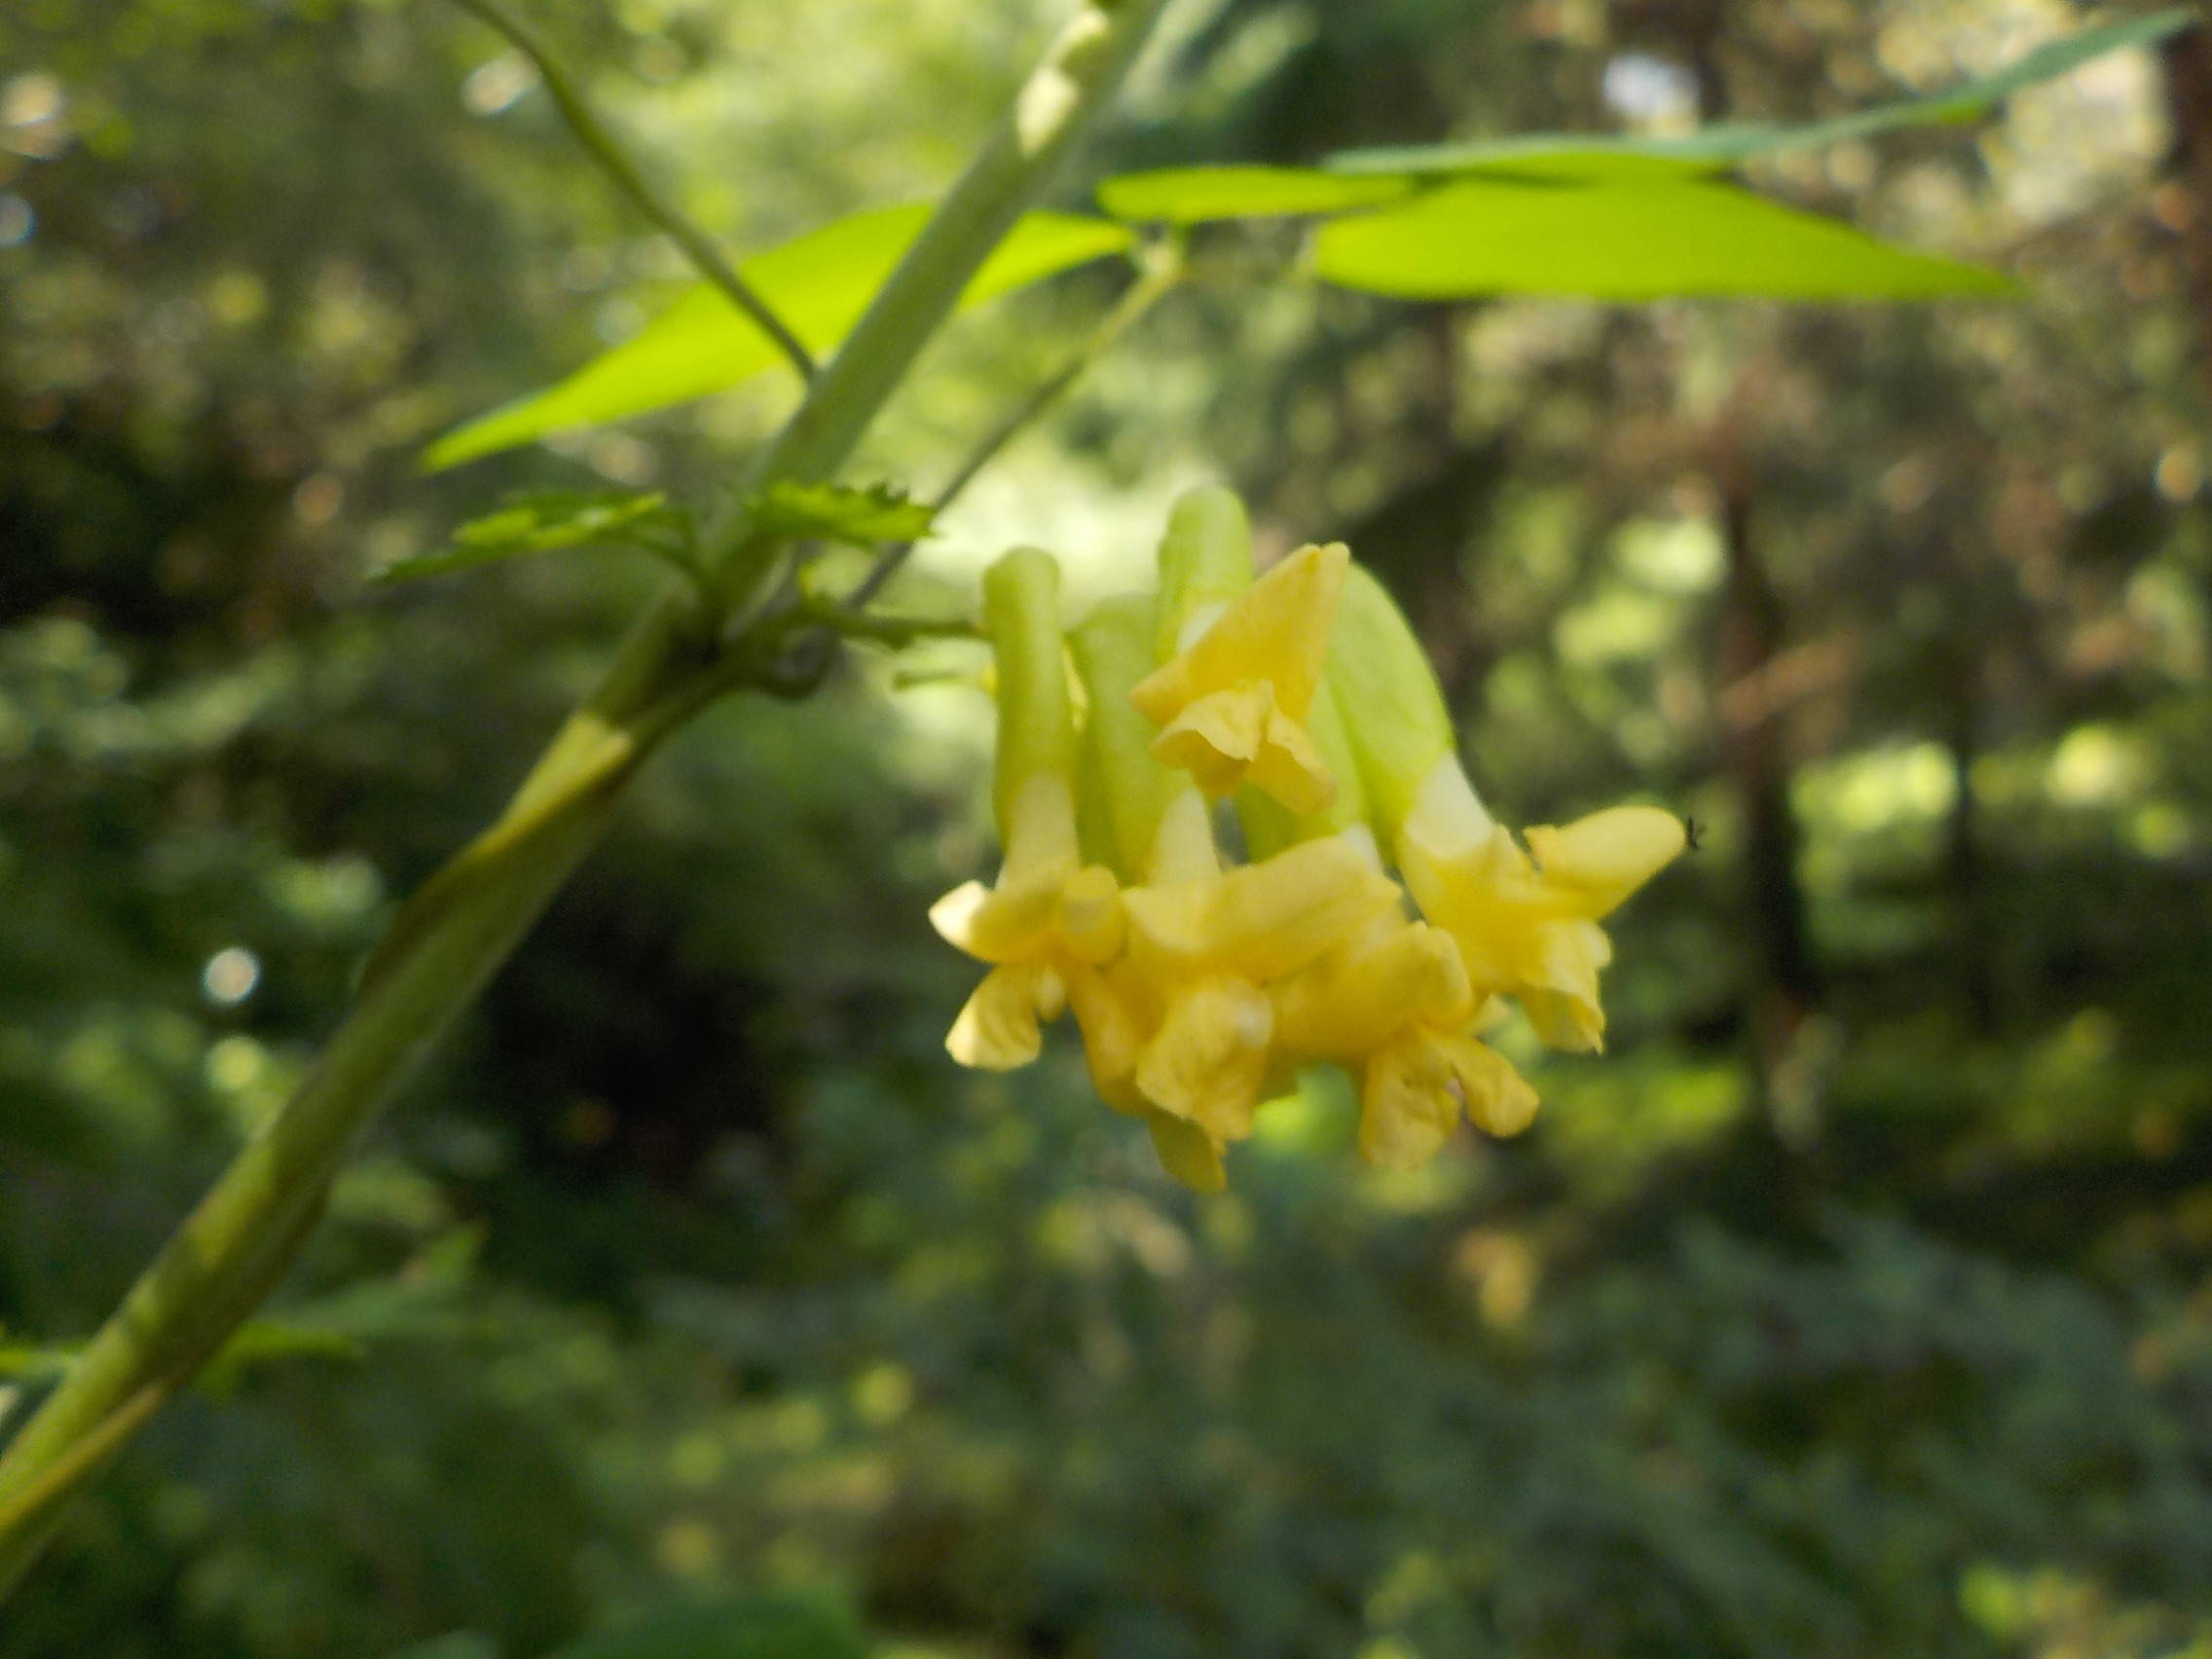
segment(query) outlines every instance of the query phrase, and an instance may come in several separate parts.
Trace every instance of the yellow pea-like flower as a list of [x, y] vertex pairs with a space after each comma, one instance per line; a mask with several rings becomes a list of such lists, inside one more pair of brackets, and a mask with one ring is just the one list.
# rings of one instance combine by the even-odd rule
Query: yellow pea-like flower
[[1611, 943], [1598, 922], [1680, 853], [1686, 842], [1680, 821], [1654, 807], [1630, 805], [1605, 809], [1562, 828], [1540, 827], [1527, 831], [1527, 851], [1484, 811], [1454, 761], [1430, 778], [1398, 834], [1400, 867], [1422, 911], [1456, 940], [1477, 991], [1517, 997], [1543, 1042], [1566, 1051], [1601, 1050], [1605, 1022], [1600, 996], [1600, 971], [1612, 959]]
[[1538, 1104], [1535, 1093], [1505, 1060], [1469, 1033], [1483, 1010], [1453, 939], [1428, 923], [1390, 917], [1275, 989], [1279, 1041], [1301, 1057], [1338, 1061], [1357, 1076], [1361, 1088], [1360, 1148], [1369, 1161], [1394, 1169], [1414, 1168], [1433, 1157], [1464, 1116], [1491, 1134], [1509, 1135], [1528, 1125]]
[[1602, 811], [1566, 828], [1529, 830], [1527, 850], [1484, 809], [1458, 761], [1451, 721], [1424, 652], [1395, 605], [1371, 574], [1354, 569], [1346, 585], [1328, 670], [1382, 838], [1423, 915], [1456, 942], [1476, 994], [1517, 998], [1547, 1045], [1572, 1051], [1601, 1048], [1604, 1027], [1598, 977], [1612, 953], [1599, 921], [1680, 852], [1685, 844], [1681, 823], [1656, 807], [1625, 806]]
[[1335, 793], [1336, 782], [1303, 723], [1323, 673], [1334, 615], [1349, 556], [1343, 544], [1306, 547], [1252, 581], [1242, 518], [1217, 510], [1217, 492], [1201, 492], [1180, 503], [1161, 553], [1163, 619], [1173, 624], [1166, 660], [1130, 691], [1132, 702], [1161, 730], [1151, 753], [1168, 766], [1187, 772], [1208, 796], [1225, 796], [1248, 781], [1301, 814], [1322, 810]]
[[[1333, 1061], [1352, 1073], [1360, 1086], [1360, 1148], [1369, 1161], [1390, 1168], [1414, 1168], [1435, 1154], [1464, 1116], [1492, 1134], [1510, 1134], [1527, 1125], [1537, 1105], [1535, 1094], [1509, 1064], [1471, 1035], [1490, 1004], [1473, 988], [1459, 947], [1447, 933], [1395, 907], [1379, 914], [1309, 966], [1272, 986], [1278, 1047], [1295, 1059]], [[1369, 825], [1375, 811], [1337, 694], [1327, 680], [1317, 689], [1309, 727], [1342, 786], [1335, 802], [1321, 814], [1299, 816], [1247, 790], [1237, 800], [1248, 845], [1260, 852], [1332, 836], [1360, 847], [1380, 866]]]
[[948, 1051], [964, 1065], [1007, 1070], [1034, 1060], [1041, 1049], [1041, 1023], [1056, 1018], [1072, 1001], [1083, 1011], [1097, 1008], [1099, 969], [1120, 953], [1124, 933], [1119, 883], [1110, 868], [1082, 862], [1077, 825], [1077, 747], [1064, 648], [1057, 621], [1058, 569], [1049, 554], [1020, 548], [999, 560], [984, 576], [985, 624], [995, 652], [998, 741], [994, 803], [1006, 858], [996, 885], [966, 882], [933, 906], [930, 919], [943, 938], [991, 968], [963, 1009], [947, 1040]]
[[[1074, 995], [1094, 1082], [1110, 1104], [1147, 1117], [1170, 1169], [1215, 1171], [1224, 1146], [1246, 1136], [1277, 1057], [1269, 982], [1319, 957], [1398, 899], [1363, 840], [1318, 845], [1225, 871], [1214, 842], [1210, 807], [1191, 780], [1155, 757], [1151, 725], [1136, 709], [1130, 692], [1153, 669], [1162, 603], [1110, 599], [1074, 631], [1070, 640], [1091, 711], [1085, 734], [1085, 771], [1102, 790], [1117, 867], [1127, 882], [1121, 903], [1129, 923], [1126, 954]], [[1221, 502], [1202, 494], [1180, 512], [1181, 550], [1163, 550], [1162, 566], [1182, 569], [1182, 592], [1202, 590], [1208, 567], [1187, 561], [1206, 513], [1226, 517]]]
[[1133, 1077], [1148, 1100], [1226, 1142], [1247, 1136], [1278, 1046], [1270, 985], [1310, 965], [1399, 904], [1399, 894], [1358, 840], [1332, 837], [1300, 844], [1257, 865], [1235, 867], [1209, 879], [1131, 889], [1124, 894], [1130, 964], [1161, 999], [1161, 1015]]
[[1079, 986], [1088, 993], [1098, 967], [1119, 952], [1124, 932], [1118, 886], [1109, 870], [1074, 859], [1073, 796], [1051, 799], [1050, 779], [1039, 779], [1025, 802], [1029, 830], [1010, 836], [1007, 865], [993, 888], [972, 880], [943, 897], [930, 911], [931, 922], [947, 940], [991, 968], [958, 1016], [947, 1041], [948, 1051], [962, 1064], [993, 1070], [1013, 1069], [1036, 1059], [1041, 1048], [1041, 1023], [1058, 1017]]

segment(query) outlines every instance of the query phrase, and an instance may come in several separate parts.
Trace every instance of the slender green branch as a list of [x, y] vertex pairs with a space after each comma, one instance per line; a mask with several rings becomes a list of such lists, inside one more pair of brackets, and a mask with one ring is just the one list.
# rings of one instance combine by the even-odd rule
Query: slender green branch
[[825, 629], [845, 638], [868, 641], [898, 647], [932, 639], [981, 639], [981, 632], [973, 618], [930, 618], [853, 610], [845, 600], [834, 605], [811, 601], [798, 607], [793, 614], [802, 624]]
[[184, 1380], [171, 1373], [148, 1382], [0, 1504], [0, 1535], [26, 1533], [42, 1528], [76, 1490], [93, 1475], [166, 1404]]
[[[1163, 297], [1183, 281], [1185, 275], [1183, 240], [1178, 237], [1147, 248], [1136, 278], [1056, 371], [1017, 404], [979, 441], [937, 497], [932, 505], [940, 513], [951, 504], [1003, 449], [1047, 410]], [[856, 612], [875, 597], [911, 553], [915, 543], [908, 541], [887, 547], [864, 579], [845, 598], [844, 605]]]
[[751, 287], [698, 226], [647, 179], [589, 106], [575, 81], [532, 28], [494, 0], [452, 0], [499, 33], [534, 64], [558, 111], [589, 156], [631, 202], [678, 244], [696, 270], [771, 338], [804, 379], [811, 379], [817, 368], [811, 352], [760, 295]]
[[745, 612], [759, 595], [776, 592], [784, 571], [776, 542], [755, 534], [746, 503], [777, 479], [823, 482], [843, 464], [923, 345], [946, 318], [983, 261], [1056, 173], [1071, 149], [1100, 117], [1169, 0], [1088, 0], [1017, 92], [1011, 112], [961, 176], [817, 382], [816, 391], [738, 483], [720, 519], [704, 537], [710, 562], [718, 565], [733, 612]]
[[[325, 1192], [358, 1135], [501, 963], [601, 834], [627, 781], [657, 746], [719, 693], [746, 684], [782, 692], [796, 682], [773, 658], [780, 619], [765, 618], [758, 637], [721, 643], [695, 599], [674, 591], [641, 617], [599, 689], [566, 721], [498, 822], [404, 906], [347, 1016], [297, 1091], [240, 1152], [0, 1456], [0, 1597], [30, 1567], [67, 1498], [92, 1479], [169, 1393], [185, 1384], [278, 1281], [312, 1229]], [[1049, 183], [1069, 147], [1105, 106], [1168, 0], [1088, 0], [1019, 94], [1014, 114], [947, 198], [837, 357], [812, 380], [806, 401], [737, 492], [738, 501], [782, 479], [816, 482], [835, 471], [992, 247]], [[755, 585], [775, 548], [753, 536], [740, 507], [714, 542], [723, 595]]]
[[1143, 316], [1184, 279], [1181, 240], [1176, 239], [1148, 249], [1137, 277], [1055, 373], [1038, 387], [978, 443], [933, 501], [939, 512], [949, 506], [1009, 443], [1056, 401]]

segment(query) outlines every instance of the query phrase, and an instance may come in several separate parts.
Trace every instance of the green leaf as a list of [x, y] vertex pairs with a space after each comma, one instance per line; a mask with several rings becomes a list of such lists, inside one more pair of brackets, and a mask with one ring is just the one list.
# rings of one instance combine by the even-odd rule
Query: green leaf
[[2005, 294], [2013, 286], [2002, 273], [1888, 245], [1845, 225], [1780, 205], [1731, 187], [1694, 182], [1655, 186], [1540, 186], [1476, 179], [1435, 191], [1399, 207], [1328, 221], [1317, 233], [1313, 266], [1320, 276], [1339, 285], [1403, 298], [1447, 299], [1498, 294], [1547, 294], [1632, 301], [1691, 294], [1756, 295], [1799, 299], [1919, 299], [1957, 294]]
[[884, 543], [919, 540], [929, 533], [936, 511], [931, 505], [910, 499], [905, 493], [881, 484], [865, 488], [782, 481], [749, 502], [753, 530], [797, 539], [827, 539], [868, 549]]
[[512, 557], [587, 544], [618, 542], [641, 544], [684, 532], [684, 516], [658, 493], [538, 491], [512, 495], [497, 511], [461, 525], [444, 549], [396, 561], [372, 573], [371, 581], [389, 584], [439, 575]]
[[1250, 166], [1171, 168], [1120, 175], [1101, 181], [1097, 199], [1107, 212], [1125, 221], [1187, 224], [1229, 218], [1324, 214], [1373, 206], [1404, 197], [1415, 187], [1411, 179], [1383, 176], [1362, 177], [1314, 169]]
[[[599, 355], [568, 378], [460, 426], [429, 447], [423, 463], [435, 471], [561, 430], [641, 415], [720, 390], [785, 360], [772, 342], [717, 289], [704, 285], [693, 288], [635, 338]], [[927, 222], [934, 206], [917, 203], [853, 214], [741, 263], [739, 271], [811, 350], [825, 354], [844, 339]], [[964, 308], [1133, 245], [1135, 236], [1124, 225], [1085, 216], [1037, 212], [1025, 215], [987, 259], [961, 297]]]
[[1989, 112], [2014, 92], [2055, 78], [2115, 50], [2151, 44], [2190, 25], [2197, 15], [2187, 5], [2083, 30], [2038, 47], [2000, 70], [1949, 89], [1810, 124], [1730, 123], [1673, 138], [1636, 138], [1564, 134], [1527, 135], [1504, 140], [1343, 152], [1325, 159], [1326, 169], [1350, 175], [1428, 176], [1470, 173], [1562, 180], [1645, 181], [1723, 171], [1756, 156], [1845, 141], [1902, 128], [1968, 122]]

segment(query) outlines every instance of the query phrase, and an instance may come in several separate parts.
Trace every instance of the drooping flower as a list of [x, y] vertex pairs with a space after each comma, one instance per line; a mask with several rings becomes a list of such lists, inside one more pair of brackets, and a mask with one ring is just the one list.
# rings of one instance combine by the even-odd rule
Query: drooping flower
[[1398, 918], [1373, 929], [1277, 988], [1276, 1003], [1281, 1041], [1302, 1057], [1338, 1061], [1358, 1078], [1361, 1103], [1359, 1145], [1369, 1161], [1390, 1168], [1412, 1168], [1427, 1161], [1452, 1134], [1462, 1115], [1493, 1136], [1512, 1135], [1528, 1124], [1537, 1105], [1535, 1093], [1505, 1059], [1472, 1034], [1485, 1006], [1474, 992], [1453, 940], [1428, 923]]
[[1124, 930], [1118, 884], [1111, 869], [1081, 860], [1076, 814], [1077, 750], [1064, 649], [1057, 617], [1058, 569], [1048, 553], [1019, 548], [999, 560], [983, 577], [985, 624], [995, 656], [998, 740], [994, 804], [1006, 857], [995, 886], [968, 881], [933, 905], [930, 919], [944, 939], [991, 967], [954, 1024], [946, 1045], [955, 1059], [972, 1066], [1003, 1070], [1026, 1064], [1041, 1051], [1040, 1022], [1058, 1017], [1072, 995], [1088, 1001], [1098, 967], [1120, 953]]
[[1396, 903], [1396, 890], [1367, 860], [1325, 850], [1223, 870], [1207, 803], [1189, 779], [1153, 757], [1150, 723], [1134, 710], [1128, 692], [1151, 668], [1155, 618], [1150, 601], [1107, 601], [1070, 636], [1090, 711], [1085, 738], [1085, 774], [1103, 794], [1116, 866], [1126, 881], [1127, 951], [1101, 976], [1100, 996], [1112, 1005], [1089, 1011], [1078, 1001], [1094, 1082], [1111, 1104], [1147, 1116], [1165, 1163], [1193, 1185], [1216, 1185], [1222, 1147], [1247, 1134], [1273, 1057], [1273, 1007], [1265, 987], [1270, 980], [1319, 956], [1380, 907]]
[[[1477, 1033], [1509, 998], [1555, 1048], [1595, 1049], [1604, 1034], [1598, 980], [1611, 948], [1599, 921], [1682, 848], [1682, 826], [1656, 808], [1619, 807], [1518, 840], [1487, 813], [1460, 767], [1442, 694], [1405, 617], [1340, 546], [1308, 548], [1255, 582], [1242, 508], [1224, 491], [1198, 491], [1177, 502], [1161, 551], [1159, 594], [1106, 601], [1063, 640], [1057, 622], [1057, 566], [1034, 549], [1007, 555], [984, 579], [986, 628], [995, 655], [1000, 742], [994, 802], [1007, 853], [997, 884], [967, 883], [932, 910], [940, 932], [990, 967], [947, 1042], [964, 1063], [1004, 1069], [1036, 1057], [1043, 1022], [1072, 1010], [1101, 1097], [1147, 1123], [1164, 1166], [1194, 1188], [1220, 1188], [1226, 1148], [1252, 1132], [1257, 1106], [1302, 1063], [1340, 1063], [1359, 1078], [1361, 1150], [1372, 1163], [1408, 1169], [1430, 1158], [1465, 1116], [1491, 1134], [1512, 1134], [1533, 1116], [1535, 1092]], [[1234, 797], [1249, 862], [1226, 866], [1215, 838], [1213, 798]], [[1085, 696], [1078, 723], [1070, 660]]]
[[1325, 807], [1336, 784], [1303, 725], [1322, 673], [1334, 612], [1349, 556], [1343, 544], [1305, 547], [1253, 581], [1243, 511], [1226, 492], [1200, 490], [1178, 501], [1162, 550], [1161, 607], [1165, 661], [1131, 690], [1133, 704], [1161, 730], [1151, 752], [1165, 764], [1186, 771], [1208, 796], [1225, 796], [1247, 781], [1302, 813]]
[[1259, 864], [1235, 866], [1211, 879], [1132, 889], [1125, 894], [1129, 961], [1141, 977], [1163, 990], [1162, 1019], [1134, 1075], [1146, 1098], [1226, 1143], [1249, 1134], [1274, 1045], [1274, 1009], [1266, 987], [1309, 965], [1400, 903], [1396, 886], [1353, 844], [1339, 837], [1301, 844]]
[[1545, 1043], [1569, 1051], [1601, 1048], [1605, 1021], [1599, 998], [1599, 974], [1611, 958], [1610, 942], [1597, 923], [1683, 850], [1680, 821], [1655, 807], [1622, 806], [1596, 813], [1564, 828], [1532, 828], [1525, 848], [1486, 811], [1460, 765], [1447, 711], [1419, 645], [1395, 606], [1372, 576], [1355, 570], [1346, 582], [1328, 670], [1342, 701], [1356, 712], [1347, 722], [1362, 778], [1398, 867], [1422, 913], [1455, 940], [1477, 995], [1516, 997]]
[[[1394, 904], [1344, 938], [1307, 968], [1282, 979], [1272, 988], [1277, 1043], [1294, 1058], [1339, 1063], [1358, 1079], [1361, 1107], [1359, 1141], [1368, 1161], [1391, 1168], [1412, 1168], [1431, 1157], [1465, 1116], [1492, 1135], [1511, 1135], [1527, 1124], [1536, 1106], [1535, 1094], [1506, 1061], [1472, 1034], [1489, 1004], [1474, 991], [1458, 948], [1448, 935]], [[1378, 868], [1381, 861], [1367, 824], [1370, 808], [1336, 694], [1326, 681], [1317, 692], [1309, 726], [1323, 756], [1343, 781], [1337, 799], [1320, 814], [1301, 816], [1248, 791], [1237, 803], [1247, 841], [1257, 851], [1330, 837], [1357, 846]]]

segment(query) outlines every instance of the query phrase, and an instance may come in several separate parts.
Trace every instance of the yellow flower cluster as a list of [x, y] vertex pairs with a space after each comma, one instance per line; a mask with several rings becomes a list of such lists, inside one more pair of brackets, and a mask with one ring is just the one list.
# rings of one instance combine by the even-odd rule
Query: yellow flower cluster
[[[1477, 1035], [1504, 997], [1518, 1001], [1544, 1041], [1563, 1050], [1596, 1050], [1604, 1032], [1598, 978], [1611, 952], [1600, 920], [1682, 849], [1681, 824], [1653, 807], [1617, 807], [1519, 840], [1489, 817], [1461, 769], [1445, 703], [1418, 641], [1391, 600], [1339, 544], [1304, 548], [1255, 579], [1243, 508], [1229, 492], [1204, 489], [1177, 502], [1161, 549], [1158, 592], [1107, 601], [1063, 634], [1056, 563], [1035, 548], [1010, 552], [984, 577], [984, 622], [995, 656], [998, 739], [995, 807], [1006, 854], [997, 884], [965, 883], [932, 908], [945, 939], [990, 968], [953, 1026], [947, 1048], [962, 1064], [1008, 1070], [1037, 1057], [1043, 1022], [1073, 1013], [1100, 1096], [1148, 1123], [1165, 1167], [1192, 1187], [1219, 1189], [1226, 1146], [1250, 1134], [1256, 1109], [1305, 1062], [1338, 1062], [1359, 1078], [1361, 1151], [1378, 1165], [1410, 1168], [1433, 1155], [1464, 1116], [1492, 1134], [1515, 1133], [1537, 1107], [1530, 1086]], [[1250, 862], [1225, 866], [1215, 838], [1215, 802], [1232, 801]]]

